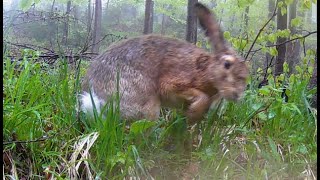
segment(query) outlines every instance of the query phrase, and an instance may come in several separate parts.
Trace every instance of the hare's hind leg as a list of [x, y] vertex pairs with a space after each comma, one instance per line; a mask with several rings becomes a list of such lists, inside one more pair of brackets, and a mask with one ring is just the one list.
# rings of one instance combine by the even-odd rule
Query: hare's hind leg
[[122, 116], [126, 119], [134, 120], [145, 119], [154, 120], [158, 119], [160, 112], [160, 99], [157, 94], [156, 87], [153, 80], [147, 77], [136, 71], [133, 71], [130, 73], [123, 74], [120, 80], [120, 109]]
[[158, 119], [160, 112], [160, 101], [158, 97], [154, 96], [150, 96], [146, 95], [147, 96], [139, 98], [135, 98], [133, 97], [138, 97], [146, 93], [136, 93], [131, 91], [130, 95], [125, 95], [121, 97], [120, 104], [120, 110], [122, 115], [125, 119], [136, 120], [143, 119], [154, 120]]
[[158, 96], [150, 96], [149, 100], [145, 103], [143, 107], [144, 115], [145, 118], [151, 120], [157, 120], [159, 118], [160, 112], [160, 100]]

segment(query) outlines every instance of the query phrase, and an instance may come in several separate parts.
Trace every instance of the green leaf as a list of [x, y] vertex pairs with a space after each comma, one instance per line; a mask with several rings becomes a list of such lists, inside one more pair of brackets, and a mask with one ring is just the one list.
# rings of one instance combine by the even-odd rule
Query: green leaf
[[263, 72], [262, 68], [259, 67], [257, 70], [257, 73], [262, 73]]
[[231, 38], [231, 35], [229, 31], [225, 31], [224, 34], [224, 38], [228, 40]]
[[277, 39], [277, 35], [275, 34], [269, 34], [268, 36], [268, 40], [273, 43], [275, 43]]
[[258, 114], [258, 118], [265, 121], [266, 119], [267, 121], [267, 115], [263, 112], [262, 112]]
[[280, 74], [277, 78], [277, 80], [283, 81], [284, 79], [284, 74]]
[[255, 111], [259, 110], [263, 105], [262, 103], [255, 103], [257, 104], [253, 104], [252, 109]]
[[276, 92], [281, 93], [284, 91], [279, 89], [273, 88], [271, 87], [270, 89]]
[[316, 59], [312, 58], [310, 60], [311, 65], [314, 65], [315, 64], [315, 60]]
[[263, 46], [261, 50], [262, 50], [263, 53], [266, 53], [267, 52], [267, 48]]
[[309, 9], [311, 8], [311, 3], [312, 5], [311, 0], [304, 0], [303, 5], [304, 8]]
[[308, 66], [308, 73], [311, 74], [312, 74], [314, 69], [311, 65], [309, 68]]
[[293, 84], [295, 80], [295, 78], [294, 74], [291, 74], [289, 78], [290, 85], [291, 84]]
[[297, 17], [291, 20], [291, 26], [293, 27], [297, 27], [301, 25], [301, 20], [302, 22], [301, 17]]
[[270, 91], [268, 87], [265, 86], [263, 87], [258, 90], [260, 94], [261, 93], [263, 95], [269, 95], [270, 93]]
[[286, 14], [287, 13], [287, 9], [285, 5], [284, 7], [281, 7], [281, 14], [282, 16]]
[[233, 45], [235, 49], [239, 49], [240, 47], [240, 43], [238, 39], [234, 39], [233, 44]]
[[275, 56], [279, 55], [278, 54], [278, 52], [276, 48], [277, 47], [271, 47], [269, 49], [270, 51], [270, 55]]
[[309, 49], [305, 52], [307, 53], [305, 54], [310, 56], [311, 55], [315, 55], [315, 51], [313, 49]]
[[247, 41], [242, 39], [240, 41], [240, 49], [244, 49], [246, 47], [247, 43]]
[[284, 62], [283, 67], [284, 72], [288, 73], [289, 71], [289, 66], [287, 62]]
[[283, 37], [289, 37], [291, 32], [290, 29], [287, 29], [283, 30]]
[[303, 70], [302, 70], [300, 66], [295, 66], [295, 69], [301, 74]]
[[268, 119], [271, 119], [275, 117], [276, 115], [277, 114], [273, 111], [269, 111], [268, 114]]
[[303, 61], [303, 64], [307, 64], [307, 58], [305, 56], [302, 61]]
[[137, 133], [141, 133], [145, 131], [149, 128], [155, 125], [156, 123], [155, 121], [141, 120], [135, 122], [131, 125], [130, 129], [130, 133], [137, 134]]
[[317, 93], [317, 87], [313, 88], [308, 91], [308, 95], [309, 94], [313, 95]]

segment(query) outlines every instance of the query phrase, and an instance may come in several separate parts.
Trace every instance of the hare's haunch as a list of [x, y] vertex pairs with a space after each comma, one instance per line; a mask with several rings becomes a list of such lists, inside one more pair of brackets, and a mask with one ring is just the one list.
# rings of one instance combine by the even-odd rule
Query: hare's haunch
[[238, 100], [241, 96], [246, 87], [246, 79], [248, 75], [248, 70], [242, 58], [237, 55], [235, 51], [226, 44], [222, 32], [213, 15], [206, 7], [198, 3], [195, 7], [195, 11], [199, 19], [200, 24], [205, 31], [215, 51], [214, 55], [189, 43], [184, 41], [172, 38], [155, 35], [147, 35], [129, 39], [113, 45], [95, 59], [89, 68], [83, 82], [82, 109], [87, 112], [92, 112], [92, 105], [89, 91], [90, 89], [97, 107], [102, 107], [107, 100], [119, 90], [120, 100], [120, 110], [122, 118], [131, 119], [139, 119], [143, 118], [152, 119], [158, 119], [161, 107], [185, 108], [187, 116], [190, 122], [198, 122], [208, 110], [212, 102], [217, 98], [225, 98], [229, 100]]

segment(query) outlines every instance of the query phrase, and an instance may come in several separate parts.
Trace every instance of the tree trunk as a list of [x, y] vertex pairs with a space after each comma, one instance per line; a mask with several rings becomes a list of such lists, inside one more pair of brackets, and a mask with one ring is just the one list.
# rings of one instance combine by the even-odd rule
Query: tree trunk
[[195, 44], [197, 41], [197, 18], [195, 13], [193, 9], [194, 9], [194, 5], [199, 1], [197, 0], [188, 0], [188, 4], [187, 21], [186, 38], [187, 41]]
[[92, 16], [91, 7], [91, 0], [88, 0], [88, 8], [87, 23], [87, 31], [89, 35], [91, 31]]
[[[282, 44], [282, 45], [277, 46], [278, 56], [277, 54], [275, 65], [275, 69], [274, 73], [276, 76], [281, 74], [282, 72], [283, 74], [283, 64], [285, 60], [286, 48], [286, 44]], [[287, 13], [283, 15], [281, 15], [281, 12], [280, 7], [277, 12], [277, 29], [279, 30], [283, 30], [287, 28]], [[288, 39], [284, 38], [279, 37], [277, 40], [277, 44], [279, 44], [287, 40]], [[282, 0], [284, 6], [286, 7], [284, 0]]]
[[149, 34], [153, 32], [153, 7], [154, 3], [153, 0], [146, 0], [145, 7], [145, 16], [144, 27], [143, 34]]
[[244, 27], [246, 33], [247, 31], [248, 33], [248, 28], [249, 18], [248, 13], [249, 15], [249, 4], [245, 9], [244, 17], [245, 23], [245, 29]]
[[63, 37], [62, 44], [66, 46], [67, 44], [68, 35], [69, 27], [69, 16], [71, 9], [71, 1], [69, 0], [67, 3], [67, 7], [65, 17], [64, 28], [63, 33]]
[[[162, 34], [160, 35], [165, 35], [166, 20], [167, 18], [165, 14], [162, 14], [161, 29], [160, 33]], [[166, 6], [162, 7], [165, 8], [165, 7]]]
[[[289, 74], [293, 73], [294, 67], [300, 60], [300, 42], [299, 40], [295, 40], [290, 42], [289, 42], [287, 46], [287, 57], [286, 59], [288, 63], [289, 67]], [[294, 0], [291, 4], [289, 8], [289, 24], [291, 21], [292, 19], [296, 18], [297, 14], [297, 0]], [[291, 23], [289, 26], [289, 28], [292, 34], [296, 34], [297, 32], [297, 31], [296, 27], [291, 26]]]
[[74, 22], [75, 25], [78, 24], [79, 21], [78, 21], [80, 18], [80, 11], [79, 13], [80, 9], [80, 6], [78, 5], [73, 5], [73, 15], [76, 20]]
[[93, 37], [93, 41], [92, 52], [96, 52], [97, 53], [99, 52], [100, 42], [99, 43], [101, 36], [101, 29], [102, 11], [102, 7], [101, 0], [95, 0], [95, 11], [94, 24]]
[[[49, 38], [51, 50], [54, 50], [54, 44], [57, 44], [55, 43], [54, 43], [54, 39], [55, 35], [54, 35], [56, 27], [55, 21], [53, 19], [49, 18], [48, 22], [49, 32]], [[54, 10], [55, 0], [53, 0], [50, 12], [50, 17], [53, 17], [54, 15]]]
[[[268, 18], [271, 18], [272, 17], [275, 6], [275, 1], [273, 0], [269, 0], [268, 13]], [[271, 56], [267, 51], [266, 56], [266, 60], [264, 61], [265, 63], [264, 62], [264, 67], [266, 70], [267, 73], [267, 69], [270, 63], [272, 57]], [[273, 44], [274, 43], [272, 43], [268, 41], [267, 44], [269, 46]], [[274, 29], [272, 26], [272, 30]], [[274, 18], [273, 19], [274, 21]], [[266, 74], [265, 75], [266, 77]]]

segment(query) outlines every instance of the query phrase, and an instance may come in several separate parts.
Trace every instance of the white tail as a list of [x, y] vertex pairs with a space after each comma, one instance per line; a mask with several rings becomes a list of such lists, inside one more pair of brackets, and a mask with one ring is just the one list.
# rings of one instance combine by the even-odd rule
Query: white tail
[[90, 94], [91, 93], [85, 92], [84, 91], [82, 95], [81, 93], [80, 96], [81, 110], [87, 114], [90, 114], [92, 117], [94, 113], [93, 109], [94, 109], [93, 103], [94, 104], [98, 114], [100, 114], [101, 110], [101, 106], [102, 108], [105, 103], [103, 100], [99, 99], [97, 95], [92, 90], [92, 100]]

